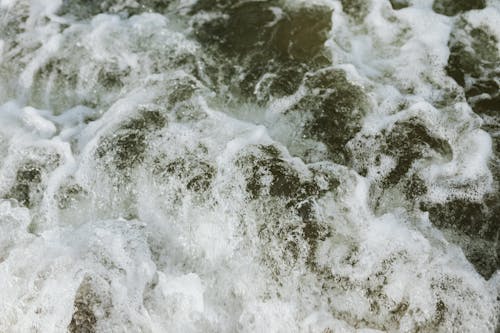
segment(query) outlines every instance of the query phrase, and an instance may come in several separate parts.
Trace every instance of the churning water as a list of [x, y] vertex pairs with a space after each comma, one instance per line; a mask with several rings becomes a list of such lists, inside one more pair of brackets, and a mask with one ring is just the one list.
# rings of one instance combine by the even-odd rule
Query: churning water
[[498, 331], [500, 305], [500, 91], [500, 0], [143, 0], [0, 0], [0, 332], [481, 332]]

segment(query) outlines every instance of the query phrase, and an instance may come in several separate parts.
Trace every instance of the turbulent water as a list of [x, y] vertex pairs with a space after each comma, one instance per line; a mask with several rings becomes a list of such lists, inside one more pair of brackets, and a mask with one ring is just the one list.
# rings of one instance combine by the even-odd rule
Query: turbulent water
[[143, 0], [0, 0], [0, 332], [366, 332], [498, 332], [500, 314], [500, 0]]

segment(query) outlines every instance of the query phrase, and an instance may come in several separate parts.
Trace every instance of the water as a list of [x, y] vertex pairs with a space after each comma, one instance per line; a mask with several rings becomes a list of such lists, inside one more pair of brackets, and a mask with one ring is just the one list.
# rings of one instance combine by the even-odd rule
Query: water
[[500, 164], [499, 160], [500, 8], [499, 1], [397, 0], [240, 1], [236, 0], [110, 0], [104, 1], [60, 0], [1, 0], [0, 5], [0, 294], [0, 332], [494, 332], [499, 330], [500, 296]]

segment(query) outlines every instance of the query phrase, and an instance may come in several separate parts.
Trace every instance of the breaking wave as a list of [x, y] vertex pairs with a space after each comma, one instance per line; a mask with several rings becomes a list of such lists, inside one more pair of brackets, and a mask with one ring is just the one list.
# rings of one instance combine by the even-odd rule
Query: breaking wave
[[500, 3], [496, 0], [280, 0], [258, 1], [226, 0], [0, 0], [0, 282], [0, 332], [494, 332], [499, 329], [500, 297], [500, 91]]

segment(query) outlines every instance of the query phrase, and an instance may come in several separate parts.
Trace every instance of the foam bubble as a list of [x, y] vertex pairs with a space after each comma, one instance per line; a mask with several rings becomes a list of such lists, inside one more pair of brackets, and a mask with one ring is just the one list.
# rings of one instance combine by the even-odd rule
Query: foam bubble
[[[490, 86], [478, 84], [491, 73], [488, 59], [498, 51], [493, 47], [477, 52], [479, 71], [456, 62], [464, 73], [464, 85], [451, 72], [457, 41], [472, 46], [486, 36], [498, 49], [497, 5], [489, 0], [487, 8], [449, 16], [434, 12], [434, 1], [288, 1], [252, 2], [205, 0], [162, 3], [113, 0], [100, 3], [2, 0], [2, 27], [7, 31], [0, 44], [0, 280], [5, 281], [0, 308], [0, 331], [79, 332], [139, 331], [156, 332], [255, 332], [431, 332], [466, 331], [494, 332], [499, 321], [497, 196], [498, 172], [495, 166], [498, 144], [492, 127], [497, 121], [475, 113], [481, 100], [495, 99]], [[484, 89], [471, 98], [472, 87]], [[478, 36], [463, 37], [476, 28]]]

